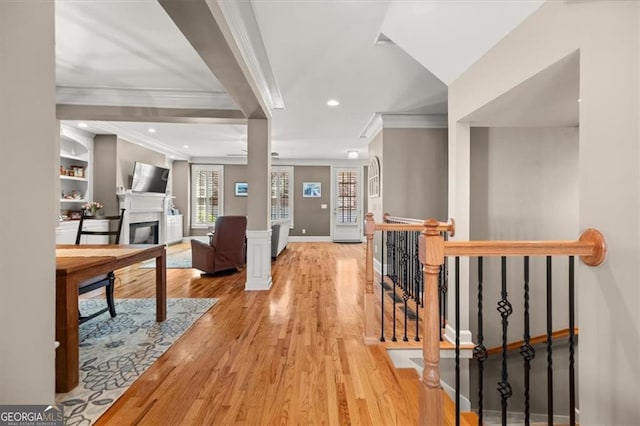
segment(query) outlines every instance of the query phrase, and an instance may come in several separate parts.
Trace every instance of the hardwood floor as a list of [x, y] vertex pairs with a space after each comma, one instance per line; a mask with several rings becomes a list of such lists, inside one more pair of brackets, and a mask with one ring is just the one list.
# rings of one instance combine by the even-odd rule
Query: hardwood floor
[[[230, 425], [235, 424], [347, 424], [400, 425], [417, 424], [417, 382], [415, 376], [392, 368], [383, 348], [363, 345], [363, 318], [364, 246], [326, 243], [291, 243], [272, 266], [273, 286], [269, 292], [244, 292], [245, 272], [216, 277], [201, 277], [198, 271], [191, 269], [168, 269], [167, 274], [168, 297], [215, 297], [221, 300], [208, 312], [151, 367], [126, 392], [99, 420], [97, 424], [198, 424]], [[116, 298], [152, 297], [154, 293], [154, 271], [135, 266], [117, 272]], [[182, 245], [169, 248], [174, 251], [187, 247]]]

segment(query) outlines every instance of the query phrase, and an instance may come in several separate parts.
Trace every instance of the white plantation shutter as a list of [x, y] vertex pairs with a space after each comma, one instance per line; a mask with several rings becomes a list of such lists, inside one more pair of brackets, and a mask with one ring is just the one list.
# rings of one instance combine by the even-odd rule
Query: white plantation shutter
[[222, 204], [223, 196], [223, 166], [215, 165], [192, 165], [192, 227], [197, 228], [202, 228], [212, 226], [216, 217], [223, 215], [223, 208]]
[[290, 220], [293, 227], [293, 200], [292, 195], [293, 173], [293, 167], [273, 166], [271, 174], [271, 220]]

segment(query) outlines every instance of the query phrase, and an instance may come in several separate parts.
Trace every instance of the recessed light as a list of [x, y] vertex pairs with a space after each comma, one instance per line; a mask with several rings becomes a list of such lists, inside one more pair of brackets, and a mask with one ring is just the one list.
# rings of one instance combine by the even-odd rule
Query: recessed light
[[359, 155], [357, 151], [353, 150], [351, 150], [347, 152], [347, 154], [349, 159], [357, 159]]
[[172, 159], [176, 158], [175, 157], [175, 155], [171, 154], [170, 157]]
[[334, 107], [340, 105], [340, 102], [338, 100], [334, 99], [331, 99], [327, 101], [327, 105], [331, 107]]
[[151, 133], [156, 133], [156, 129], [154, 128], [148, 128], [148, 132]]
[[189, 147], [189, 145], [183, 145], [183, 148], [188, 149]]
[[89, 127], [88, 126], [86, 123], [82, 122], [80, 122], [79, 124], [78, 122], [78, 127], [85, 128]]

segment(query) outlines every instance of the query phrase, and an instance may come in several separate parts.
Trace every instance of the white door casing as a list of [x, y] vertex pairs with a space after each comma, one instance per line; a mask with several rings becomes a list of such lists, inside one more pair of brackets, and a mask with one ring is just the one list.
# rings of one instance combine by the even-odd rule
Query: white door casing
[[333, 209], [331, 218], [333, 242], [339, 242], [362, 241], [363, 236], [362, 219], [362, 167], [332, 167], [332, 203]]

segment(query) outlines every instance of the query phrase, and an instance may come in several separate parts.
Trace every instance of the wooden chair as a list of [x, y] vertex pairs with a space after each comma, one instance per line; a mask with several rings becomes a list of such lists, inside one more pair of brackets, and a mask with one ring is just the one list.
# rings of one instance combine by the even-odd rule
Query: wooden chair
[[[87, 216], [87, 212], [84, 208], [81, 213], [75, 245], [79, 245], [83, 236], [107, 236], [109, 240], [108, 243], [119, 244], [120, 237], [125, 209], [121, 209], [120, 215], [116, 216], [97, 217]], [[104, 286], [105, 288], [107, 307], [102, 309], [87, 316], [82, 316], [79, 311], [79, 323], [81, 324], [107, 311], [108, 310], [112, 318], [116, 316], [114, 297], [114, 293], [115, 273], [112, 271], [105, 274], [87, 280], [79, 284], [79, 294], [81, 295]], [[85, 229], [85, 221], [94, 219], [109, 220], [109, 226], [107, 231], [95, 231]]]

